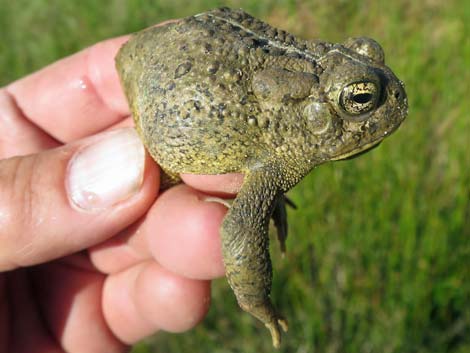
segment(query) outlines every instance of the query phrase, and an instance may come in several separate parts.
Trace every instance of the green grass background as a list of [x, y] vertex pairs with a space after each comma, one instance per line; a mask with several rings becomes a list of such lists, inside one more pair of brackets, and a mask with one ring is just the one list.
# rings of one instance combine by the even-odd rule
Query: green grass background
[[[166, 19], [189, 15], [222, 5], [241, 7], [272, 24], [304, 37], [341, 41], [348, 36], [368, 35], [379, 41], [385, 49], [387, 63], [405, 83], [409, 99], [409, 117], [398, 131], [373, 152], [354, 160], [320, 166], [290, 193], [300, 209], [290, 213], [290, 234], [287, 257], [280, 260], [277, 244], [273, 245], [274, 276], [273, 299], [290, 321], [290, 329], [279, 352], [470, 352], [470, 19], [470, 2], [465, 0], [371, 1], [318, 0], [314, 1], [226, 1], [195, 0], [190, 3], [180, 0], [151, 1], [137, 0], [81, 1], [61, 0], [0, 0], [0, 85], [5, 84], [73, 52], [106, 38], [134, 31]], [[134, 347], [134, 353], [161, 352], [273, 352], [268, 332], [260, 324], [239, 310], [225, 280], [217, 280], [213, 286], [213, 304], [206, 320], [191, 332], [177, 335], [162, 333]]]

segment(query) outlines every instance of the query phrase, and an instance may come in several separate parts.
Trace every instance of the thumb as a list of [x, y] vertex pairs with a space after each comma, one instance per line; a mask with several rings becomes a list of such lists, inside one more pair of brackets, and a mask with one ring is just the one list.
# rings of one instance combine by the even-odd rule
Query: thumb
[[146, 156], [144, 148], [133, 128], [127, 128], [107, 132], [55, 149], [32, 155], [0, 160], [0, 271], [10, 270], [18, 267], [32, 265], [58, 258], [99, 243], [112, 236], [141, 217], [153, 202], [158, 191], [158, 168]]

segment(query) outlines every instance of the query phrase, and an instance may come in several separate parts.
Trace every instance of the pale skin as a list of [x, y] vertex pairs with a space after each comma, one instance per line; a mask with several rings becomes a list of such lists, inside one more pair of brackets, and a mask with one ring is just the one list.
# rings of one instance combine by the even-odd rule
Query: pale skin
[[114, 56], [128, 37], [120, 37], [97, 44], [0, 89], [0, 247], [0, 325], [0, 352], [32, 353], [41, 352], [124, 352], [135, 342], [159, 331], [181, 332], [192, 328], [204, 318], [210, 304], [210, 280], [224, 275], [219, 234], [220, 224], [226, 212], [223, 204], [205, 201], [206, 195], [221, 196], [233, 195], [242, 183], [242, 175], [208, 176], [183, 175], [184, 183], [159, 195], [159, 167], [146, 156], [144, 177], [140, 188], [130, 197], [99, 211], [83, 212], [69, 203], [64, 185], [67, 164], [72, 155], [86, 142], [86, 138], [117, 127], [132, 125], [129, 110], [114, 68]]

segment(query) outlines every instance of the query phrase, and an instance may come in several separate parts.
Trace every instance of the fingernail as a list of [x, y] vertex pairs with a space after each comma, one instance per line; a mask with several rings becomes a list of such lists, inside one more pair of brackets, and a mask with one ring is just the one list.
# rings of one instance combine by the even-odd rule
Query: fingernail
[[228, 209], [230, 209], [232, 204], [234, 200], [233, 198], [231, 199], [225, 199], [217, 197], [209, 196], [204, 196], [203, 199], [203, 201], [208, 202], [218, 203], [223, 205]]
[[134, 128], [126, 128], [105, 133], [90, 144], [78, 150], [69, 162], [66, 185], [69, 198], [75, 205], [84, 210], [93, 210], [104, 209], [128, 198], [137, 192], [142, 184], [145, 162], [145, 150]]

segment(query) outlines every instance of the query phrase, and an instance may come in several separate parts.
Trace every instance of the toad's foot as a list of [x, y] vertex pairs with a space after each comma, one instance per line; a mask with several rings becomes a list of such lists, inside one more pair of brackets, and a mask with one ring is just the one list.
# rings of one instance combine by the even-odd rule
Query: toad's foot
[[286, 320], [282, 318], [277, 318], [274, 322], [266, 323], [265, 325], [270, 331], [272, 338], [272, 343], [275, 348], [280, 348], [281, 340], [281, 333], [279, 327], [281, 327], [284, 332], [288, 332], [288, 324]]
[[247, 304], [239, 303], [241, 308], [245, 311], [251, 314], [263, 322], [270, 332], [272, 337], [272, 343], [275, 348], [279, 348], [281, 343], [281, 328], [284, 332], [288, 332], [288, 325], [287, 321], [282, 317], [276, 313], [269, 299], [257, 305], [251, 305]]

